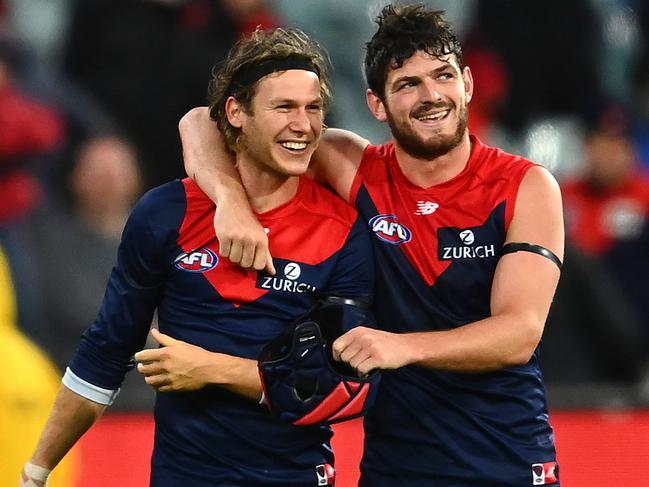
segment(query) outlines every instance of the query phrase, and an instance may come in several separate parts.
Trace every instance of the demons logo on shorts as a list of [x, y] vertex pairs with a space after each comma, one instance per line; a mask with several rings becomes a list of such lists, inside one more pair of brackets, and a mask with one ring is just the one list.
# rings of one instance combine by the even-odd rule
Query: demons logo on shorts
[[335, 471], [333, 467], [329, 464], [322, 464], [316, 466], [316, 473], [318, 481], [318, 486], [333, 486], [335, 483]]
[[532, 464], [532, 485], [546, 485], [558, 483], [558, 465], [556, 461], [551, 462]]
[[217, 266], [218, 262], [218, 257], [213, 251], [207, 248], [202, 248], [197, 250], [180, 254], [175, 260], [174, 264], [177, 268], [185, 271], [202, 273], [210, 270]]
[[412, 232], [405, 226], [399, 223], [398, 222], [398, 218], [394, 215], [377, 215], [370, 219], [368, 223], [371, 229], [378, 238], [383, 241], [395, 245], [400, 245], [409, 242], [412, 237]]

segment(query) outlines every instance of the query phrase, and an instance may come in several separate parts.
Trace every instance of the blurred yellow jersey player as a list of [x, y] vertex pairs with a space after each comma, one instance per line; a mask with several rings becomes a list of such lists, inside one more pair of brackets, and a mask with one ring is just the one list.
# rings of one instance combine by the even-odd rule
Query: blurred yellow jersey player
[[[59, 387], [59, 373], [44, 354], [16, 328], [16, 299], [8, 263], [0, 246], [0, 368], [3, 372], [0, 382], [0, 486], [14, 485], [24, 463], [24, 459], [30, 455], [34, 448], [45, 423]], [[75, 483], [75, 456], [72, 452], [51, 477], [48, 484], [49, 487], [72, 487]]]

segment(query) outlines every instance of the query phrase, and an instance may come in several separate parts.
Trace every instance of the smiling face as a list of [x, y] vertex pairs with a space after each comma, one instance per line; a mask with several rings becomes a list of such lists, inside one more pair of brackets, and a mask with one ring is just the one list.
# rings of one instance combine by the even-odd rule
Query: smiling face
[[473, 90], [473, 82], [469, 68], [461, 69], [453, 55], [443, 58], [438, 58], [418, 50], [414, 55], [405, 61], [403, 65], [389, 71], [386, 79], [384, 101], [373, 92], [368, 90], [368, 105], [377, 119], [388, 122], [395, 140], [408, 154], [421, 159], [433, 159], [447, 153], [458, 145], [467, 134], [468, 114], [468, 106]]
[[323, 104], [320, 91], [320, 83], [316, 74], [310, 71], [295, 69], [273, 73], [259, 81], [249, 112], [244, 111], [235, 98], [229, 97], [226, 109], [230, 123], [242, 131], [238, 155], [238, 163], [253, 166], [258, 170], [282, 176], [296, 176], [306, 173], [311, 157], [319, 142], [323, 127]]

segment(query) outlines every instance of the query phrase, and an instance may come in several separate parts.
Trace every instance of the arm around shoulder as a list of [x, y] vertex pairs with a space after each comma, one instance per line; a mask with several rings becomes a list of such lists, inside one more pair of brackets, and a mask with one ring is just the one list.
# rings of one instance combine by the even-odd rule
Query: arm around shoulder
[[271, 274], [275, 274], [271, 256], [268, 247], [268, 239], [263, 228], [257, 220], [250, 206], [238, 172], [234, 165], [232, 156], [226, 146], [225, 141], [216, 124], [210, 117], [208, 107], [197, 107], [185, 114], [179, 122], [179, 130], [182, 143], [184, 164], [186, 172], [198, 185], [201, 189], [217, 206], [214, 219], [215, 231], [220, 247], [220, 254], [245, 268], [261, 269], [266, 268]]
[[310, 171], [315, 179], [332, 187], [345, 201], [350, 201], [350, 195], [353, 182], [363, 157], [363, 153], [369, 144], [367, 140], [352, 132], [341, 129], [327, 129], [312, 159]]
[[226, 146], [224, 137], [219, 131], [216, 124], [210, 117], [208, 107], [196, 107], [185, 114], [181, 119], [178, 127], [182, 143], [184, 167], [186, 172], [215, 203], [221, 192], [240, 192], [245, 198], [245, 193], [239, 175], [234, 166], [234, 161]]

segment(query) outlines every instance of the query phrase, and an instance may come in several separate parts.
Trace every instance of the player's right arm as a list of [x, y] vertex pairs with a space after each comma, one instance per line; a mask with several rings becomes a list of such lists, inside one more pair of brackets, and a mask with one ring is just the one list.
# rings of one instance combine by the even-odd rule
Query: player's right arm
[[[272, 259], [268, 247], [268, 238], [252, 211], [238, 173], [227, 150], [222, 136], [209, 116], [209, 110], [205, 107], [191, 109], [181, 120], [179, 126], [186, 172], [217, 205], [215, 216], [215, 228], [220, 247], [221, 255], [244, 267], [259, 270], [265, 268], [273, 275]], [[349, 131], [337, 129], [327, 129], [313, 157], [310, 171], [316, 179], [332, 187], [340, 196], [349, 201], [352, 184], [368, 141]]]
[[153, 190], [141, 199], [127, 222], [118, 251], [117, 263], [110, 276], [100, 311], [95, 321], [84, 333], [76, 353], [72, 358], [63, 378], [63, 383], [47, 424], [40, 438], [35, 452], [21, 474], [20, 485], [25, 487], [44, 486], [49, 473], [78, 440], [95, 422], [116, 397], [125, 374], [132, 367], [131, 356], [144, 345], [167, 269], [165, 248], [170, 247], [175, 242], [173, 233], [162, 223], [167, 217], [167, 207], [160, 204], [160, 190]]
[[101, 416], [106, 408], [106, 406], [89, 400], [70, 390], [66, 385], [62, 385], [60, 389], [51, 413], [34, 453], [32, 457], [21, 473], [20, 486], [24, 487], [41, 486], [46, 484], [49, 473], [62, 459], [65, 455], [79, 439]]

